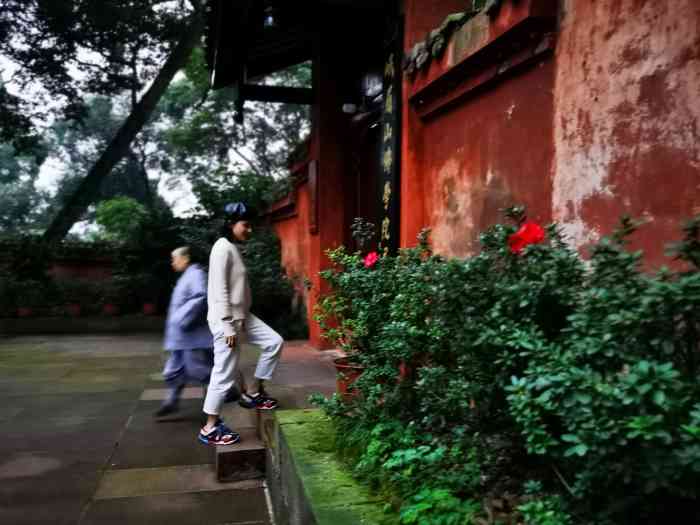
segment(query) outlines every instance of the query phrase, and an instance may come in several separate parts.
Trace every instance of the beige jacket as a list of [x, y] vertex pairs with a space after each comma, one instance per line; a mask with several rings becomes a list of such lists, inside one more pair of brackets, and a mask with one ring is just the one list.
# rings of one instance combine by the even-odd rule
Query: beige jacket
[[209, 263], [208, 286], [208, 313], [207, 318], [210, 329], [213, 334], [223, 331], [225, 335], [236, 335], [236, 327], [241, 325], [236, 322], [246, 319], [251, 305], [251, 293], [248, 281], [247, 270], [237, 246], [223, 237], [216, 241], [211, 251]]

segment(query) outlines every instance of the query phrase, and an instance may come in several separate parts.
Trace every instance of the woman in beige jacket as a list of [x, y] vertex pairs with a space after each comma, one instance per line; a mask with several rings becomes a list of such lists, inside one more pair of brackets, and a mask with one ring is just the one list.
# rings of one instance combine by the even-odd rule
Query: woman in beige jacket
[[283, 340], [274, 330], [250, 312], [251, 295], [246, 268], [238, 246], [248, 240], [252, 232], [251, 220], [254, 214], [242, 203], [232, 203], [225, 206], [225, 223], [222, 237], [217, 240], [211, 251], [209, 265], [208, 288], [208, 323], [214, 339], [214, 363], [203, 409], [207, 417], [207, 423], [200, 431], [198, 438], [204, 444], [227, 445], [236, 443], [241, 440], [239, 434], [227, 427], [219, 416], [222, 405], [227, 399], [227, 394], [234, 389], [238, 371], [241, 343], [245, 341], [262, 349], [255, 372], [256, 392], [242, 392], [239, 403], [242, 407], [263, 410], [275, 409], [278, 403], [264, 392], [264, 381], [271, 378], [281, 356]]

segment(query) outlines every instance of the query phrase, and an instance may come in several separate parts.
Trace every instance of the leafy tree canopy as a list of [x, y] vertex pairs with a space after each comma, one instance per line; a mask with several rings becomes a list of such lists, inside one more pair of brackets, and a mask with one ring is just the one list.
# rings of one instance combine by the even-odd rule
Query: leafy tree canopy
[[107, 239], [126, 242], [134, 238], [141, 228], [148, 217], [148, 211], [144, 206], [132, 198], [126, 197], [118, 197], [113, 199], [104, 201], [97, 206], [96, 213], [96, 222], [105, 230]]
[[35, 155], [19, 155], [11, 143], [0, 143], [0, 234], [5, 234], [19, 229], [24, 230], [37, 228], [43, 225], [45, 218], [45, 195], [35, 188], [35, 181], [39, 173], [39, 163], [36, 159], [44, 156], [43, 148], [34, 147]]
[[80, 118], [85, 114], [87, 96], [96, 94], [109, 95], [117, 92], [141, 89], [154, 75], [182, 31], [187, 18], [200, 2], [195, 0], [102, 0], [98, 2], [91, 0], [3, 0], [3, 8], [0, 12], [0, 54], [18, 66], [12, 81], [26, 89], [30, 96], [14, 100], [11, 106], [3, 105], [3, 131], [8, 134], [12, 128], [26, 131], [28, 112], [32, 116], [45, 116], [47, 105], [71, 118]]

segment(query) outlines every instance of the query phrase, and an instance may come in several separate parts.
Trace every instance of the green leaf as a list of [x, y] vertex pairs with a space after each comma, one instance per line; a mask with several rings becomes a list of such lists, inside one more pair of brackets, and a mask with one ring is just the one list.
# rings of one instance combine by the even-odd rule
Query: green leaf
[[584, 444], [583, 445], [582, 443], [577, 445], [566, 450], [564, 455], [567, 457], [574, 455], [580, 456], [584, 456], [587, 452], [588, 451], [588, 447]]
[[666, 400], [666, 394], [662, 391], [658, 391], [654, 392], [653, 397], [653, 399], [654, 403], [660, 406], [664, 405], [664, 404]]
[[592, 400], [592, 398], [589, 394], [583, 393], [575, 393], [575, 398], [579, 403], [584, 404], [590, 404]]

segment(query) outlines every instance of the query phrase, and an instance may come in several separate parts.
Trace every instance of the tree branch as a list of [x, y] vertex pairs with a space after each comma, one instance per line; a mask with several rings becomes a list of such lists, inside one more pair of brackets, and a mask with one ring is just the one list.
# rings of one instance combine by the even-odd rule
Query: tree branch
[[238, 149], [239, 148], [231, 147], [231, 150], [248, 164], [251, 169], [256, 175], [260, 176], [264, 176], [264, 174], [257, 168], [253, 162], [241, 153]]
[[183, 67], [200, 39], [204, 28], [204, 18], [197, 13], [192, 16], [188, 30], [174, 48], [151, 85], [93, 166], [44, 233], [44, 240], [49, 242], [58, 240], [64, 237], [73, 225], [82, 215], [95, 198], [104, 179], [121, 159], [128, 153], [131, 143], [147, 121], [178, 70]]

